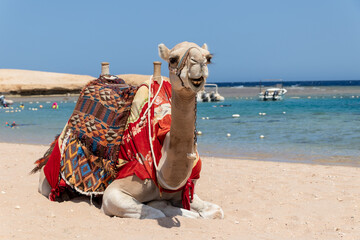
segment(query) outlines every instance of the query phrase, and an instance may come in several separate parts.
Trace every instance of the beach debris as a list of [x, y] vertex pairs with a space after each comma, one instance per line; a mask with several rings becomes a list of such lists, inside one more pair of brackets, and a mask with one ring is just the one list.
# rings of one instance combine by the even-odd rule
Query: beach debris
[[20, 209], [20, 206], [18, 205], [14, 207], [16, 208], [14, 209]]
[[2, 195], [3, 194], [7, 193], [5, 191], [1, 191]]
[[239, 118], [240, 116], [240, 114], [233, 114], [232, 117], [235, 118]]
[[260, 137], [261, 139], [265, 137], [264, 135], [260, 135]]
[[197, 131], [197, 135], [202, 135], [202, 133], [199, 129], [199, 131]]
[[229, 133], [227, 133], [227, 137], [230, 137], [232, 135]]
[[235, 224], [239, 224], [239, 221], [234, 221]]

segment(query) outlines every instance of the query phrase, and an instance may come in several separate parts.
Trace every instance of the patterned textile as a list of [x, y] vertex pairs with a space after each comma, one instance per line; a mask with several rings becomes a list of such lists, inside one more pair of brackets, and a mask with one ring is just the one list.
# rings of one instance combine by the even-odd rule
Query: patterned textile
[[88, 151], [75, 135], [71, 134], [65, 143], [63, 155], [61, 156], [60, 167], [60, 171], [62, 176], [73, 188], [82, 193], [97, 192], [102, 193], [115, 177], [116, 169], [115, 163], [104, 158], [98, 157], [89, 153], [85, 154]]
[[62, 144], [64, 148], [60, 164], [60, 171], [64, 180], [81, 193], [97, 192], [101, 194], [116, 176], [116, 163], [119, 150], [127, 120], [130, 113], [132, 101], [138, 88], [128, 87], [122, 79], [116, 78], [112, 80], [108, 77], [104, 77], [100, 76], [100, 78], [90, 82], [83, 88], [73, 112], [64, 131], [69, 133], [66, 139]]
[[[151, 153], [149, 138], [149, 123], [151, 126], [151, 135], [155, 158], [158, 164], [162, 156], [161, 152], [166, 134], [170, 131], [171, 121], [171, 84], [165, 80], [161, 89], [150, 110], [150, 123], [148, 122], [148, 118], [145, 114], [148, 107], [148, 86], [146, 85], [139, 88], [133, 103], [131, 114], [128, 120], [126, 129], [124, 130], [123, 141], [120, 148], [118, 163], [119, 168], [117, 178], [120, 179], [135, 174], [142, 180], [151, 178], [156, 184], [156, 174], [153, 162], [154, 160]], [[189, 179], [197, 179], [200, 177], [201, 163], [197, 152], [197, 157], [194, 163], [193, 171]], [[151, 86], [151, 101], [158, 90], [160, 86], [156, 81]]]
[[127, 119], [130, 113], [131, 105], [136, 92], [137, 88], [127, 86], [122, 79], [116, 78], [110, 81], [107, 77], [100, 76], [100, 78], [90, 82], [83, 89], [80, 95], [74, 110], [68, 122], [68, 127], [94, 155], [105, 158], [116, 159], [118, 154], [124, 131]]

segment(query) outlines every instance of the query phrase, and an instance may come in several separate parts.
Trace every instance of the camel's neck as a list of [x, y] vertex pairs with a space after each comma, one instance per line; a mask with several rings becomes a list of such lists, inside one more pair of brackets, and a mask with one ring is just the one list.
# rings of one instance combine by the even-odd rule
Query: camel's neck
[[176, 189], [182, 186], [190, 176], [195, 158], [194, 134], [196, 117], [195, 107], [195, 93], [184, 96], [172, 90], [171, 107], [171, 119], [172, 117], [170, 132], [170, 136], [167, 136], [164, 145], [165, 152], [163, 154], [159, 176], [159, 183], [165, 188]]

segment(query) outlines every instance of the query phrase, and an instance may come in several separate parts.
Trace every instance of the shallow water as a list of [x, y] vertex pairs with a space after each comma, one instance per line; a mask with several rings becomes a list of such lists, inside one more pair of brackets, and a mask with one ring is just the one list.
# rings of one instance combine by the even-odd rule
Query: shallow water
[[[201, 131], [202, 135], [198, 136], [198, 148], [201, 155], [262, 160], [289, 161], [300, 162], [353, 165], [360, 165], [360, 99], [349, 95], [342, 98], [325, 97], [299, 98], [294, 99], [288, 98], [283, 101], [273, 102], [263, 102], [252, 99], [241, 99], [229, 98], [225, 101], [220, 103], [199, 103], [197, 115], [197, 130]], [[16, 102], [11, 109], [0, 109], [0, 142], [7, 142], [42, 144], [47, 144], [51, 142], [56, 134], [60, 133], [72, 112], [75, 105], [74, 99], [56, 99], [59, 104], [59, 109], [55, 110], [51, 108], [52, 103], [51, 99], [38, 99], [30, 102], [29, 99], [24, 99], [24, 109], [19, 108], [20, 102]], [[19, 125], [13, 128], [5, 127], [5, 121], [10, 123], [14, 121]], [[234, 114], [241, 114], [238, 118], [231, 117]], [[266, 113], [260, 116], [259, 113]], [[43, 104], [43, 108], [38, 107]], [[228, 132], [231, 136], [227, 136]]]
[[[205, 154], [219, 156], [237, 157], [242, 155], [252, 156], [256, 159], [266, 158], [274, 160], [312, 162], [327, 160], [338, 162], [343, 161], [357, 163], [360, 159], [360, 99], [346, 97], [344, 98], [313, 98], [287, 99], [277, 102], [263, 102], [255, 100], [242, 100], [230, 99], [223, 103], [231, 105], [231, 107], [219, 107], [221, 104], [199, 104], [198, 127], [203, 133], [199, 138], [199, 147]], [[240, 118], [233, 118], [232, 114], [240, 114]], [[267, 115], [258, 115], [263, 112]], [[226, 133], [232, 134], [229, 138]]]

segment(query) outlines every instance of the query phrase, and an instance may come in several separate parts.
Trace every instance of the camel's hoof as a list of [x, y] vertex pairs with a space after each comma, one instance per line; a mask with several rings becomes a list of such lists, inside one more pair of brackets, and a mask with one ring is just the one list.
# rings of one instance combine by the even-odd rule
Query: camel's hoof
[[202, 217], [206, 219], [223, 219], [224, 217], [224, 213], [222, 209], [217, 205], [215, 204], [211, 204], [206, 210], [199, 213], [201, 216]]

